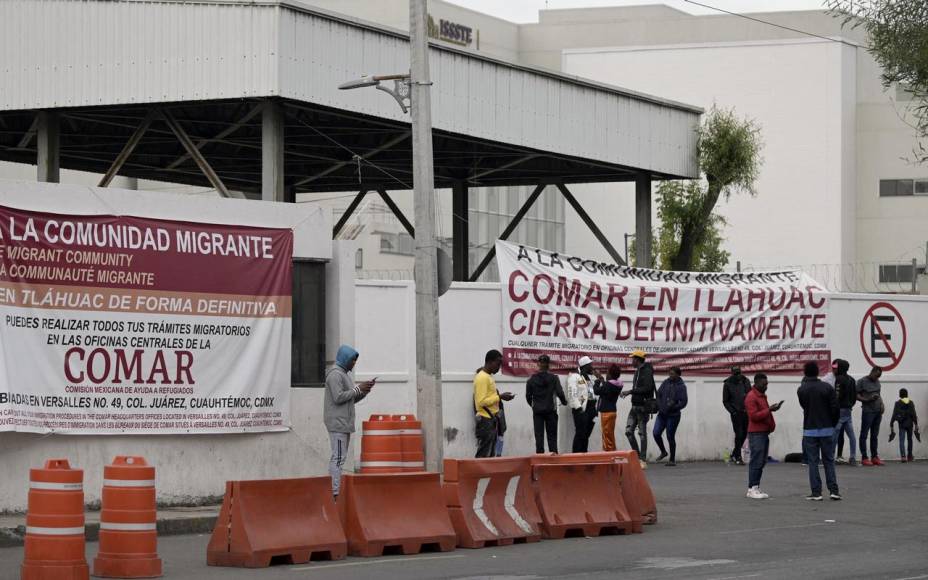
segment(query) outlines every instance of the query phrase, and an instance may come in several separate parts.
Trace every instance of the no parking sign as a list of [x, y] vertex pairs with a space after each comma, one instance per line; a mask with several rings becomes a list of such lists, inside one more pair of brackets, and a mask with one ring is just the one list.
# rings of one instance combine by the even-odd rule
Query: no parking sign
[[886, 371], [896, 368], [900, 363], [905, 352], [907, 340], [907, 333], [904, 319], [898, 309], [888, 302], [876, 302], [866, 312], [863, 317], [860, 328], [860, 344], [864, 356], [870, 365], [879, 367]]

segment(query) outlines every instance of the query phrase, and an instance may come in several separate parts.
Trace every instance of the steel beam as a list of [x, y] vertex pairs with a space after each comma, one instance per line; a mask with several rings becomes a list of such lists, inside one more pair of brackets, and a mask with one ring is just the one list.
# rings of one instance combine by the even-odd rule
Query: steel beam
[[159, 112], [165, 122], [181, 143], [188, 153], [198, 166], [206, 178], [222, 197], [228, 198], [232, 196], [220, 178], [202, 155], [188, 135], [169, 111], [165, 109], [160, 109]]
[[[225, 129], [209, 139], [201, 139], [196, 142], [195, 147], [199, 150], [210, 142], [221, 141], [236, 132], [262, 112], [266, 103], [260, 103], [254, 107], [244, 116]], [[173, 169], [175, 168], [190, 158], [189, 154], [184, 154], [168, 165], [166, 169]]]
[[647, 173], [639, 173], [636, 178], [636, 267], [649, 268], [654, 267], [651, 261], [652, 251], [652, 217], [651, 176]]
[[98, 184], [99, 187], [108, 187], [112, 180], [122, 168], [145, 134], [154, 118], [154, 114], [150, 112], [145, 117], [126, 143]]
[[[507, 240], [534, 204], [547, 185], [541, 184], [536, 187], [505, 229], [500, 235], [499, 240]], [[485, 257], [470, 277], [470, 281], [477, 282], [496, 254], [495, 244], [493, 244]]]
[[469, 273], [469, 218], [468, 187], [465, 182], [456, 182], [452, 187], [452, 247], [453, 281], [467, 281]]
[[38, 114], [33, 120], [26, 132], [23, 135], [16, 147], [16, 149], [26, 149], [29, 145], [34, 137], [35, 137], [38, 125]]
[[415, 238], [415, 230], [412, 224], [408, 220], [393, 200], [386, 191], [385, 189], [378, 189], [377, 192], [392, 212], [402, 224], [411, 237]]
[[301, 186], [319, 179], [336, 171], [350, 164], [355, 163], [358, 157], [364, 161], [386, 150], [391, 148], [410, 137], [411, 133], [407, 131], [360, 156], [356, 156], [349, 160], [339, 162], [328, 168], [316, 174], [298, 181], [294, 185]]
[[282, 106], [279, 102], [272, 100], [267, 102], [262, 112], [262, 200], [281, 202], [285, 200], [285, 180], [284, 145], [285, 119]]
[[481, 178], [491, 174], [511, 168], [541, 156], [542, 155], [533, 154], [518, 159], [495, 168], [486, 170], [482, 172], [474, 174], [468, 177], [468, 181], [475, 183]]
[[580, 204], [566, 186], [562, 183], [558, 183], [557, 187], [567, 201], [578, 215], [583, 222], [590, 230], [604, 248], [618, 265], [625, 265], [625, 261], [612, 245], [607, 238]]
[[38, 111], [37, 120], [37, 180], [43, 182], [58, 183], [60, 179], [60, 120], [58, 112], [53, 110]]
[[340, 232], [356, 210], [365, 197], [369, 190], [365, 189], [359, 192], [352, 201], [339, 220], [333, 228], [333, 239], [336, 239]]

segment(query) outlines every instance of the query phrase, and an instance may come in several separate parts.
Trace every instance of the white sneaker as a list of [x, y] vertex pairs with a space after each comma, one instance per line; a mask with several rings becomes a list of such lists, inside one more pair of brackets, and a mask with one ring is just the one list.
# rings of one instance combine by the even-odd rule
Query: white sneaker
[[750, 499], [768, 499], [769, 495], [765, 493], [760, 491], [759, 487], [753, 487], [748, 490], [746, 497]]

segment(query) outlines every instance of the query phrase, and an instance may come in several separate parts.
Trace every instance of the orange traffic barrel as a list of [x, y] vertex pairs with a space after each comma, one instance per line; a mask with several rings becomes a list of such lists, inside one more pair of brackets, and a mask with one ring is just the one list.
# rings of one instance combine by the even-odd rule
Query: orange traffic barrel
[[422, 435], [421, 424], [411, 415], [372, 415], [368, 421], [364, 421], [362, 425], [361, 458], [360, 472], [369, 474], [398, 473], [424, 470], [424, 458], [416, 456], [413, 450], [405, 451], [404, 446], [411, 448], [414, 444], [413, 439], [417, 437], [420, 444]]
[[143, 578], [158, 577], [162, 575], [162, 562], [157, 553], [157, 528], [155, 482], [155, 468], [147, 464], [143, 457], [117, 456], [110, 465], [104, 466], [104, 482], [102, 494], [99, 539], [99, 552], [94, 561], [93, 575], [98, 577], [121, 578]]
[[416, 420], [415, 415], [394, 415], [393, 419], [404, 423], [400, 436], [403, 460], [404, 466], [402, 472], [417, 472], [425, 470], [424, 442], [421, 422]]
[[44, 468], [31, 469], [23, 564], [21, 568], [21, 580], [88, 580], [89, 571], [85, 556], [85, 533], [83, 481], [83, 470], [71, 468], [67, 459], [52, 459], [46, 461]]

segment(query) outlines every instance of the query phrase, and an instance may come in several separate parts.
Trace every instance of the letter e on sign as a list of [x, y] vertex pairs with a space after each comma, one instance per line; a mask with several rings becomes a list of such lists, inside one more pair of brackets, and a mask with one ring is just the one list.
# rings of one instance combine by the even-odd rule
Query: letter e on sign
[[880, 367], [885, 371], [892, 370], [899, 365], [905, 352], [907, 340], [907, 333], [905, 323], [901, 314], [892, 304], [885, 302], [877, 302], [872, 305], [863, 316], [860, 329], [860, 344], [864, 356], [870, 365]]

